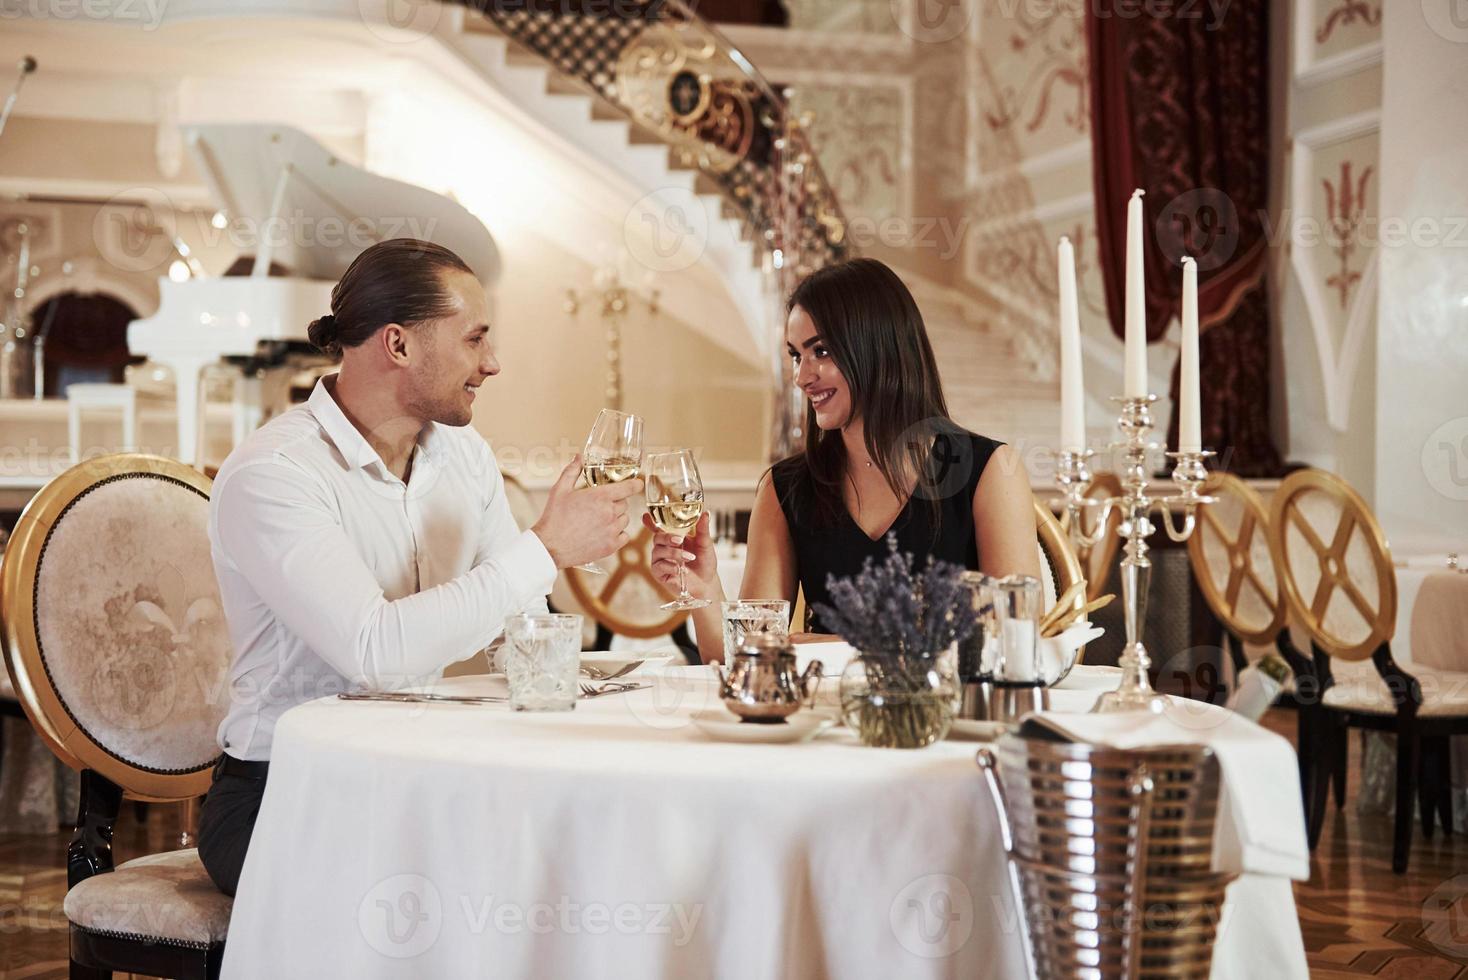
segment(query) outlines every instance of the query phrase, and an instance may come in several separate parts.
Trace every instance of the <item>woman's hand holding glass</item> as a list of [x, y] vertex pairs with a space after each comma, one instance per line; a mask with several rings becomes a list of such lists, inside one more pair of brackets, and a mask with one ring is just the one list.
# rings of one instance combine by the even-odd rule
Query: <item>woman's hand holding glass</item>
[[718, 576], [715, 544], [710, 531], [710, 516], [707, 512], [701, 516], [692, 535], [687, 537], [671, 535], [659, 530], [649, 514], [643, 513], [643, 524], [655, 531], [650, 561], [653, 574], [662, 585], [675, 592], [679, 589], [678, 562], [684, 561], [684, 582], [690, 595], [701, 600], [719, 600], [722, 596], [722, 587]]

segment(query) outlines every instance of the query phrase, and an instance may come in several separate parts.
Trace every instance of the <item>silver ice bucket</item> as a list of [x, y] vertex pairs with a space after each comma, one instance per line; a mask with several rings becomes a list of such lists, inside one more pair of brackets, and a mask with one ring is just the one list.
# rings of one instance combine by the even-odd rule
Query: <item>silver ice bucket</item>
[[977, 759], [999, 803], [1019, 904], [1025, 918], [1032, 961], [1039, 978], [1198, 978], [1207, 980], [1229, 875], [1210, 870], [1220, 778], [1217, 760], [1206, 746], [1183, 746], [1127, 751], [1054, 740], [1045, 729], [1026, 724], [1019, 734], [1000, 737], [994, 749], [981, 749]]

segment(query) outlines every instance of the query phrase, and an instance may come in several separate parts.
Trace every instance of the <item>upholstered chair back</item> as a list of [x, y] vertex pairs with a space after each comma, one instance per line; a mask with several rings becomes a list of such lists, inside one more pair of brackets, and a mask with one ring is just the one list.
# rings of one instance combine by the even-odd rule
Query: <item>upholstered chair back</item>
[[173, 461], [134, 453], [93, 459], [67, 471], [40, 492], [21, 517], [5, 557], [2, 576], [7, 658], [27, 714], [55, 752], [72, 767], [94, 769], [136, 798], [181, 799], [204, 793], [217, 752], [216, 732], [228, 702], [227, 673], [232, 653], [211, 561], [207, 530], [209, 481], [201, 473]]

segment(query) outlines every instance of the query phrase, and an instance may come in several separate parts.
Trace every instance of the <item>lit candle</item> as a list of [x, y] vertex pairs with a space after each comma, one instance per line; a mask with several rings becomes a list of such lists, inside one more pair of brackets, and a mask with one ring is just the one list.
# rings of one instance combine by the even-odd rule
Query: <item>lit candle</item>
[[1081, 353], [1074, 251], [1068, 237], [1061, 237], [1059, 245], [1058, 257], [1061, 376], [1061, 450], [1068, 452], [1082, 452], [1085, 446], [1084, 393]]
[[1146, 335], [1142, 224], [1143, 217], [1142, 202], [1143, 190], [1136, 189], [1128, 204], [1126, 259], [1124, 397], [1142, 397], [1147, 394]]
[[1195, 259], [1188, 257], [1183, 259], [1183, 277], [1181, 318], [1179, 452], [1197, 452], [1202, 450], [1201, 438], [1197, 290], [1197, 269]]

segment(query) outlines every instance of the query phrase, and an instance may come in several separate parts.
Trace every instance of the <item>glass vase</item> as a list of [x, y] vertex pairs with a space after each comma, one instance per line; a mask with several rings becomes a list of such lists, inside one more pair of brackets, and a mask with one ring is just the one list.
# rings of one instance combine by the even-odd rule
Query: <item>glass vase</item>
[[954, 651], [950, 649], [940, 654], [900, 656], [862, 653], [850, 661], [841, 676], [839, 688], [844, 723], [868, 746], [891, 748], [921, 748], [943, 739], [951, 727], [961, 696], [961, 687], [958, 683]]

